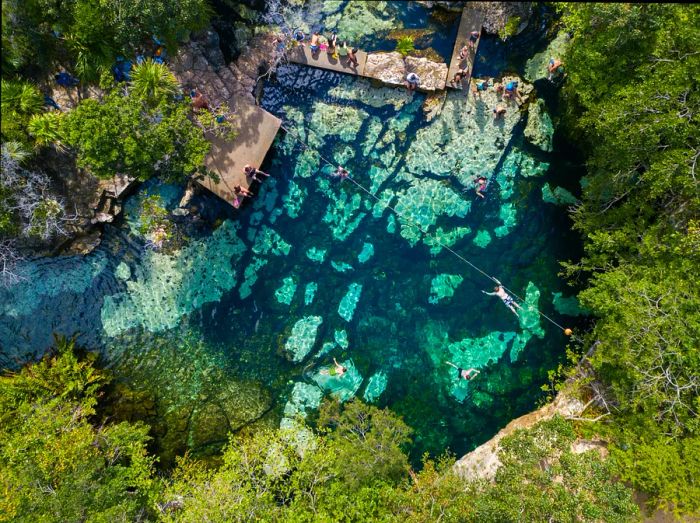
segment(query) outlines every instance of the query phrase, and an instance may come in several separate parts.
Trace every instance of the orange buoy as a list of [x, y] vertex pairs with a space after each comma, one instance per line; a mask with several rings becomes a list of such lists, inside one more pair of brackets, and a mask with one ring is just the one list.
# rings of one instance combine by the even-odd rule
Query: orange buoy
[[572, 329], [568, 328], [564, 329], [564, 334], [567, 336], [571, 336], [573, 333]]

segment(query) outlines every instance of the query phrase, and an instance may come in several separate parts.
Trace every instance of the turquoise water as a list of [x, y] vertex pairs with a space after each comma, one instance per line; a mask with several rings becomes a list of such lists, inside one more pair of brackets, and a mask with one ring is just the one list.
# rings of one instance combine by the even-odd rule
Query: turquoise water
[[[561, 177], [557, 155], [543, 153], [523, 141], [523, 120], [513, 108], [498, 125], [490, 119], [493, 100], [467, 101], [463, 93], [449, 92], [441, 114], [428, 123], [422, 112], [423, 95], [372, 86], [366, 81], [294, 65], [284, 65], [265, 89], [262, 106], [282, 118], [313, 150], [306, 150], [289, 134], [280, 133], [264, 168], [273, 176], [257, 189], [253, 202], [237, 212], [206, 193], [195, 200], [203, 219], [173, 218], [182, 241], [155, 251], [138, 231], [140, 200], [156, 192], [170, 210], [176, 206], [183, 188], [148, 182], [128, 202], [122, 223], [106, 226], [102, 245], [89, 256], [34, 260], [24, 266], [25, 281], [10, 290], [0, 290], [0, 365], [11, 366], [46, 349], [53, 333], [78, 334], [82, 343], [101, 349], [118, 376], [137, 390], [151, 389], [163, 411], [171, 414], [186, 401], [197, 405], [184, 418], [203, 412], [214, 396], [230, 422], [232, 411], [247, 421], [263, 415], [269, 424], [288, 423], [295, 413], [312, 412], [322, 394], [347, 399], [355, 395], [397, 411], [415, 430], [412, 457], [449, 448], [459, 455], [484, 441], [511, 419], [530, 410], [541, 396], [540, 387], [565, 352], [562, 332], [537, 316], [536, 307], [562, 324], [573, 320], [555, 311], [554, 302], [573, 293], [557, 278], [558, 260], [570, 258], [575, 241], [563, 208], [542, 201], [543, 184]], [[434, 242], [436, 237], [517, 292], [530, 306], [516, 319], [497, 298], [481, 294], [493, 284]], [[371, 193], [430, 231], [426, 235], [349, 182], [335, 180], [314, 150], [345, 167]], [[237, 384], [233, 398], [258, 398], [222, 406], [220, 384], [230, 377]], [[461, 383], [447, 361], [482, 370], [474, 381]], [[486, 200], [477, 199], [469, 178], [480, 173], [490, 179]], [[350, 369], [343, 380], [320, 372], [331, 367], [334, 357]], [[219, 440], [195, 441], [190, 437], [179, 445], [202, 450]], [[166, 446], [168, 430], [157, 427], [158, 445]]]

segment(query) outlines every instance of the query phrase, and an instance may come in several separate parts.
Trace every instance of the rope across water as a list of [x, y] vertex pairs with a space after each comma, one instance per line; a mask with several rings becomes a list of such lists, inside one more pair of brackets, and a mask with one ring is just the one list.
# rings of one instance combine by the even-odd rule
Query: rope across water
[[[388, 203], [384, 202], [358, 181], [348, 175], [346, 179], [379, 203], [393, 211], [396, 215], [407, 223], [421, 231], [422, 234], [428, 236], [428, 231], [424, 229], [421, 225], [410, 217], [402, 214], [394, 207]], [[521, 302], [525, 303], [525, 300], [516, 293], [504, 285], [497, 279], [490, 275], [447, 245], [443, 243], [437, 238], [432, 236], [435, 243], [446, 250], [476, 271], [493, 282], [501, 286], [509, 293], [514, 296]], [[304, 142], [296, 131], [289, 128], [284, 124], [280, 126], [301, 144], [303, 148], [317, 154], [321, 160], [332, 167], [336, 167], [335, 163], [330, 161], [318, 152], [310, 147]], [[539, 315], [547, 320], [565, 333], [570, 332], [569, 329], [562, 326], [537, 308], [528, 306], [536, 311]]]

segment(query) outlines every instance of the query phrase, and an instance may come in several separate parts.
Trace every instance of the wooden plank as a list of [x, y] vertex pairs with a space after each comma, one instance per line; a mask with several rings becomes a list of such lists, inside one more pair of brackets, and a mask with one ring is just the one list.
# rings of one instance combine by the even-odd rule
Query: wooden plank
[[[476, 55], [480, 41], [480, 36], [474, 48], [470, 50], [466, 59], [462, 60], [459, 55], [460, 50], [464, 45], [468, 45], [469, 36], [472, 31], [477, 31], [481, 34], [484, 17], [483, 12], [467, 5], [463, 10], [459, 26], [448, 73], [447, 82], [447, 86], [457, 89], [461, 89], [469, 87]], [[465, 65], [469, 66], [468, 76], [463, 78], [461, 82], [457, 82], [454, 86], [450, 82], [459, 69], [463, 69]]]
[[272, 144], [281, 124], [281, 120], [257, 106], [248, 104], [239, 104], [232, 110], [236, 116], [235, 125], [238, 134], [234, 140], [229, 141], [213, 136], [207, 137], [212, 145], [209, 155], [205, 158], [205, 166], [220, 176], [220, 181], [216, 183], [208, 178], [199, 183], [230, 204], [234, 201], [233, 189], [237, 184], [249, 189], [249, 182], [243, 171], [244, 166], [248, 164], [259, 168]]
[[295, 63], [333, 71], [362, 76], [364, 75], [364, 68], [367, 58], [367, 54], [361, 50], [356, 53], [356, 57], [358, 62], [358, 66], [353, 66], [346, 56], [335, 59], [326, 51], [319, 51], [313, 54], [308, 45], [302, 46], [298, 46], [288, 52], [288, 57], [289, 61]]

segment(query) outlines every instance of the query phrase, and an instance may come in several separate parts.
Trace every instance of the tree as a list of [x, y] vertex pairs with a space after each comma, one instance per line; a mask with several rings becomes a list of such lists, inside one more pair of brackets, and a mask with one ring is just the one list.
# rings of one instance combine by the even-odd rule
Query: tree
[[152, 107], [156, 106], [177, 94], [179, 91], [179, 86], [176, 79], [166, 65], [154, 62], [151, 60], [147, 60], [135, 67], [131, 75], [131, 94], [145, 101]]
[[[613, 425], [596, 427], [618, 446], [628, 446], [630, 442], [651, 441], [655, 443], [637, 446], [634, 460], [624, 460], [624, 474], [638, 489], [649, 489], [656, 506], [672, 506], [681, 511], [698, 506], [689, 498], [694, 488], [680, 488], [670, 475], [648, 466], [662, 442], [669, 445], [669, 456], [683, 456], [687, 438], [694, 441], [700, 428], [700, 350], [700, 288], [696, 271], [700, 258], [700, 190], [696, 170], [700, 150], [698, 81], [700, 77], [700, 54], [696, 49], [700, 33], [700, 8], [670, 4], [566, 4], [560, 7], [565, 28], [574, 35], [565, 60], [568, 76], [562, 93], [566, 109], [564, 130], [582, 146], [587, 158], [587, 174], [582, 181], [583, 198], [573, 213], [574, 227], [583, 234], [585, 254], [580, 262], [563, 264], [568, 275], [587, 279], [588, 286], [580, 295], [581, 302], [598, 317], [586, 343], [598, 345], [592, 364], [599, 378], [609, 386], [616, 409]], [[675, 477], [692, 478], [693, 463], [681, 460]]]
[[195, 31], [206, 27], [211, 12], [206, 0], [168, 0], [160, 2], [106, 0], [98, 3], [87, 0], [78, 0], [67, 3], [58, 3], [51, 0], [3, 0], [2, 35], [2, 70], [4, 76], [17, 73], [30, 77], [41, 77], [54, 72], [57, 63], [78, 75], [82, 81], [97, 81], [101, 71], [109, 68], [118, 56], [133, 57], [139, 48], [155, 36], [161, 40], [173, 51], [178, 40], [186, 36], [189, 31]]
[[204, 138], [200, 129], [188, 119], [189, 107], [184, 103], [174, 101], [164, 102], [154, 108], [147, 107], [137, 96], [124, 96], [114, 91], [103, 98], [102, 102], [92, 99], [85, 100], [64, 118], [61, 132], [67, 144], [76, 149], [78, 166], [89, 169], [98, 178], [110, 178], [116, 173], [124, 173], [144, 180], [156, 175], [168, 180], [182, 180], [201, 171], [204, 159], [209, 149], [209, 144]]
[[0, 84], [1, 88], [1, 132], [3, 141], [14, 141], [26, 145], [31, 143], [27, 129], [28, 124], [31, 117], [40, 113], [43, 106], [43, 97], [36, 86], [26, 81], [12, 81], [3, 79]]
[[26, 366], [21, 371], [0, 376], [0, 488], [11, 495], [0, 498], [0, 518], [15, 521], [83, 521], [136, 520], [148, 515], [149, 500], [155, 493], [156, 484], [152, 477], [154, 459], [147, 455], [148, 428], [142, 425], [122, 423], [113, 425], [93, 426], [89, 420], [93, 414], [99, 390], [109, 379], [106, 373], [95, 368], [96, 354], [80, 354], [73, 339], [57, 338], [55, 351], [44, 357], [40, 362]]

